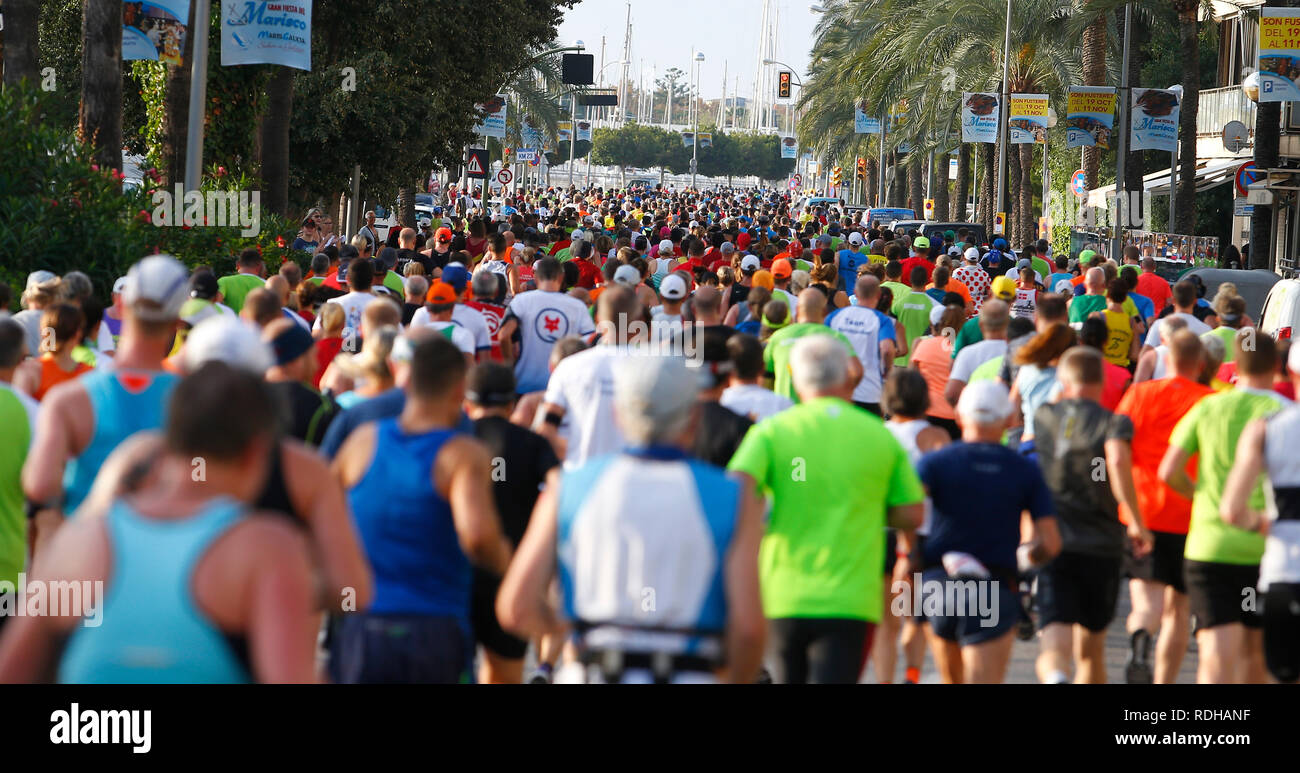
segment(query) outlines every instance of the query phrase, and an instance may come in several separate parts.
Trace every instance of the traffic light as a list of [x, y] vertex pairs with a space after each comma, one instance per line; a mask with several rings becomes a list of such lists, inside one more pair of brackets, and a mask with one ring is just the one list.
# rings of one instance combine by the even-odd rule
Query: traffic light
[[858, 180], [866, 180], [866, 159], [862, 157], [858, 157], [856, 163], [856, 172]]
[[832, 185], [836, 187], [841, 186], [843, 181], [842, 174], [843, 169], [839, 166], [835, 166], [832, 171]]
[[778, 97], [782, 99], [787, 99], [791, 98], [792, 90], [792, 73], [789, 71], [782, 71], [779, 73], [778, 90]]

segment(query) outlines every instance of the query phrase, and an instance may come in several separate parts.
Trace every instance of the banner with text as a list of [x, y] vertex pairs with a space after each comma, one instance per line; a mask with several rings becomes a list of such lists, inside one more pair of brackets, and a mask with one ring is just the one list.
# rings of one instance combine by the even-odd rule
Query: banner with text
[[683, 143], [685, 147], [692, 147], [694, 143], [694, 132], [686, 131], [682, 133]]
[[1258, 51], [1259, 102], [1300, 101], [1300, 86], [1296, 85], [1300, 77], [1300, 9], [1288, 8], [1261, 8], [1259, 24], [1260, 37]]
[[581, 142], [585, 141], [590, 142], [592, 139], [592, 124], [588, 121], [581, 121], [577, 121], [577, 141]]
[[190, 0], [154, 0], [150, 2], [128, 1], [123, 6], [122, 60], [155, 60], [178, 66], [183, 65], [183, 54], [187, 31]]
[[799, 144], [797, 138], [793, 137], [782, 137], [780, 143], [781, 159], [798, 159]]
[[561, 143], [570, 141], [572, 137], [572, 123], [569, 121], [561, 121], [557, 123], [557, 142]]
[[1180, 98], [1177, 92], [1161, 89], [1132, 89], [1132, 120], [1130, 142], [1130, 151], [1151, 150], [1173, 151], [1177, 147]]
[[881, 123], [878, 117], [869, 116], [860, 106], [855, 108], [855, 118], [854, 125], [856, 134], [881, 134]]
[[1095, 147], [1109, 149], [1109, 139], [1114, 126], [1114, 112], [1117, 102], [1116, 89], [1112, 87], [1093, 87], [1077, 86], [1070, 88], [1068, 95], [1066, 123], [1067, 131], [1067, 147]]
[[996, 93], [973, 93], [967, 92], [963, 94], [962, 119], [962, 142], [977, 143], [996, 143], [998, 139], [999, 97]]
[[701, 149], [708, 149], [712, 147], [712, 137], [711, 133], [699, 133], [699, 145]]
[[289, 3], [252, 0], [237, 2], [222, 2], [221, 19], [221, 65], [228, 66], [263, 64], [275, 64], [307, 71], [311, 71], [311, 0], [295, 0]]
[[1048, 111], [1048, 94], [1011, 94], [1009, 101], [1009, 143], [1016, 144], [1045, 143], [1047, 135]]
[[500, 139], [504, 139], [506, 135], [506, 122], [508, 110], [507, 96], [498, 93], [490, 102], [475, 105], [486, 114], [481, 123], [475, 127], [475, 133], [484, 137], [494, 137]]

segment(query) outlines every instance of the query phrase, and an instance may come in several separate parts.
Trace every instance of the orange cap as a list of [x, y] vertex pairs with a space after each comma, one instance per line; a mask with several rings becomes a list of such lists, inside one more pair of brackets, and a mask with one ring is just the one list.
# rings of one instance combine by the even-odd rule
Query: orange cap
[[783, 258], [775, 260], [772, 264], [771, 272], [774, 277], [790, 277], [793, 270], [791, 263], [788, 259]]
[[455, 303], [457, 299], [457, 294], [454, 288], [448, 283], [438, 280], [431, 285], [425, 299], [427, 303], [434, 304], [448, 304]]

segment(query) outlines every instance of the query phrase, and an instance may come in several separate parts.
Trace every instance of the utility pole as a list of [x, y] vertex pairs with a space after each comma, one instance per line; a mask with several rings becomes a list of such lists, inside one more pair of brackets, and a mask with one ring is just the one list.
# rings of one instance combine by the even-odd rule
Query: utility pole
[[[1118, 260], [1122, 249], [1124, 227], [1127, 223], [1128, 214], [1126, 205], [1127, 193], [1125, 189], [1126, 158], [1128, 151], [1130, 102], [1131, 96], [1128, 88], [1132, 31], [1132, 2], [1125, 5], [1124, 43], [1121, 72], [1121, 83], [1118, 90], [1120, 104], [1119, 121], [1120, 130], [1116, 164], [1117, 174], [1116, 180], [1115, 221], [1112, 225], [1111, 257]], [[1171, 188], [1171, 202], [1173, 193]]]

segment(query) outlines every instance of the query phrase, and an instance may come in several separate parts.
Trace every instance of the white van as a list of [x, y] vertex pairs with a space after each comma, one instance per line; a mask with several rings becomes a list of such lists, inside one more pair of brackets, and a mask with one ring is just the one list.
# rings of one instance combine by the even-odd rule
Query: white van
[[1292, 279], [1283, 279], [1273, 285], [1265, 302], [1259, 323], [1259, 329], [1279, 340], [1291, 338], [1300, 325], [1300, 280]]

